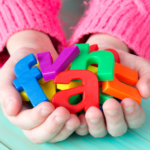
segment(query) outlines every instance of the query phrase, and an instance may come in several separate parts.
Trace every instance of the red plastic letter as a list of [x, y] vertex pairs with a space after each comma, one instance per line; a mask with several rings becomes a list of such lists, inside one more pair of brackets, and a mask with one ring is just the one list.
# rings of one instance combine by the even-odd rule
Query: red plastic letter
[[117, 51], [113, 49], [106, 49], [104, 50], [112, 52], [115, 58], [115, 62], [120, 63], [120, 59], [119, 55]]
[[90, 52], [98, 51], [98, 45], [96, 44], [94, 44], [90, 46]]
[[[61, 91], [60, 91], [53, 96], [52, 101], [55, 107], [63, 106], [64, 107], [70, 111], [70, 113], [76, 113], [82, 110], [83, 108], [86, 112], [87, 111], [89, 107], [94, 106], [98, 108], [99, 108], [99, 87], [98, 80], [95, 74], [94, 75], [91, 71], [85, 70], [67, 70], [69, 71], [65, 71], [57, 75], [54, 81], [55, 84], [70, 84], [68, 83], [72, 81], [70, 80], [78, 79], [82, 80], [83, 85], [82, 85], [78, 87]], [[74, 95], [80, 94], [83, 93], [83, 98], [81, 102], [79, 104], [75, 105], [71, 105], [69, 102], [69, 97], [73, 96]]]

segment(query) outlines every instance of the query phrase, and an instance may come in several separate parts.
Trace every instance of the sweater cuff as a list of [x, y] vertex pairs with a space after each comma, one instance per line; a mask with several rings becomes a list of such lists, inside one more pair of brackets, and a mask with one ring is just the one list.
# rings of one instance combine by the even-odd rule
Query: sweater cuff
[[57, 16], [57, 13], [59, 9], [61, 4], [59, 0], [1, 0], [0, 3], [0, 27], [1, 25], [0, 34], [0, 51], [2, 51], [6, 44], [10, 36], [17, 32], [24, 30], [32, 30], [30, 29], [36, 30], [49, 34], [56, 49], [59, 51], [66, 45], [65, 37], [60, 26]]
[[150, 15], [149, 17], [150, 9], [150, 1], [148, 0], [135, 0], [137, 1], [129, 0], [92, 0], [88, 9], [85, 14], [85, 17], [82, 18], [78, 24], [74, 33], [70, 41], [70, 44], [73, 44], [85, 41], [88, 36], [89, 35], [93, 33], [104, 33], [109, 34], [116, 37], [122, 41], [131, 49], [135, 51], [135, 53], [149, 60], [150, 60], [150, 41], [149, 43], [150, 35]]

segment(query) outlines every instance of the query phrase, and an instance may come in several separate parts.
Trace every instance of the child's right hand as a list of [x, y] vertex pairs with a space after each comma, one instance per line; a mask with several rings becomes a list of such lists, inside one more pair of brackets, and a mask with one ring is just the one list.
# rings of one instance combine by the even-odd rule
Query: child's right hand
[[8, 118], [10, 122], [22, 129], [25, 135], [34, 143], [40, 144], [48, 141], [52, 143], [55, 142], [61, 141], [65, 139], [69, 136], [79, 127], [80, 123], [78, 117], [74, 114], [70, 114], [68, 110], [62, 107], [55, 108], [52, 103], [46, 102], [41, 103], [36, 107], [32, 109], [28, 109], [26, 106], [22, 105], [22, 101], [19, 92], [14, 88], [13, 81], [16, 77], [14, 71], [14, 67], [17, 62], [21, 59], [27, 55], [31, 53], [35, 54], [41, 52], [51, 50], [51, 54], [53, 55], [54, 61], [58, 55], [51, 42], [50, 38], [45, 34], [41, 32], [30, 30], [25, 31], [19, 32], [15, 34], [9, 39], [7, 44], [7, 48], [10, 54], [10, 58], [5, 64], [0, 71], [0, 101], [4, 115]]

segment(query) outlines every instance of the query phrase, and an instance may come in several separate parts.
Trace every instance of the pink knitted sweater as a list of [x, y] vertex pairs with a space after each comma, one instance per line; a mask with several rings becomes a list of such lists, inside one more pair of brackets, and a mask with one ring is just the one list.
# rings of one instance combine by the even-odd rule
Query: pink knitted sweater
[[[84, 17], [80, 20], [70, 41], [70, 44], [78, 43], [79, 42], [89, 34], [98, 32], [103, 33], [107, 33], [112, 35], [118, 38], [127, 44], [129, 48], [135, 51], [136, 54], [149, 60], [150, 60], [150, 25], [150, 0], [91, 0], [88, 10], [86, 10]], [[61, 4], [59, 0], [0, 0], [0, 51], [2, 51], [6, 45], [7, 41], [11, 35], [19, 31], [28, 29], [32, 29], [44, 32], [48, 34], [52, 37], [58, 41], [56, 46], [60, 51], [60, 46], [66, 46], [66, 41], [57, 17], [57, 13], [59, 9]], [[3, 56], [0, 55], [2, 60]]]

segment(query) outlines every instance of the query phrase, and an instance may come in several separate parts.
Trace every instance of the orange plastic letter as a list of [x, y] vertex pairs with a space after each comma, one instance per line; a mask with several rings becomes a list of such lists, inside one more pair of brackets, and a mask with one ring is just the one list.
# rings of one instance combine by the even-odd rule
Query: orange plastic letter
[[[135, 100], [138, 104], [141, 102], [141, 97], [139, 91], [135, 88], [130, 86], [135, 86], [138, 80], [138, 73], [136, 71], [126, 67], [118, 63], [115, 63], [115, 73], [114, 80], [112, 81], [103, 81], [102, 84], [102, 91], [105, 93], [120, 99], [121, 100], [123, 100], [125, 98], [131, 98]], [[123, 82], [125, 83], [122, 83]]]
[[[52, 101], [55, 107], [63, 106], [64, 107], [70, 111], [70, 113], [75, 113], [80, 112], [83, 108], [86, 112], [87, 111], [89, 107], [94, 106], [98, 108], [99, 108], [99, 87], [98, 80], [95, 74], [94, 75], [91, 71], [85, 70], [67, 70], [69, 71], [65, 71], [57, 75], [54, 81], [55, 84], [68, 84], [72, 81], [70, 80], [78, 79], [82, 80], [83, 85], [74, 88], [61, 91], [60, 91], [53, 96]], [[83, 93], [83, 98], [81, 102], [79, 104], [75, 105], [71, 105], [69, 102], [69, 97], [73, 96], [74, 95], [80, 94]]]

